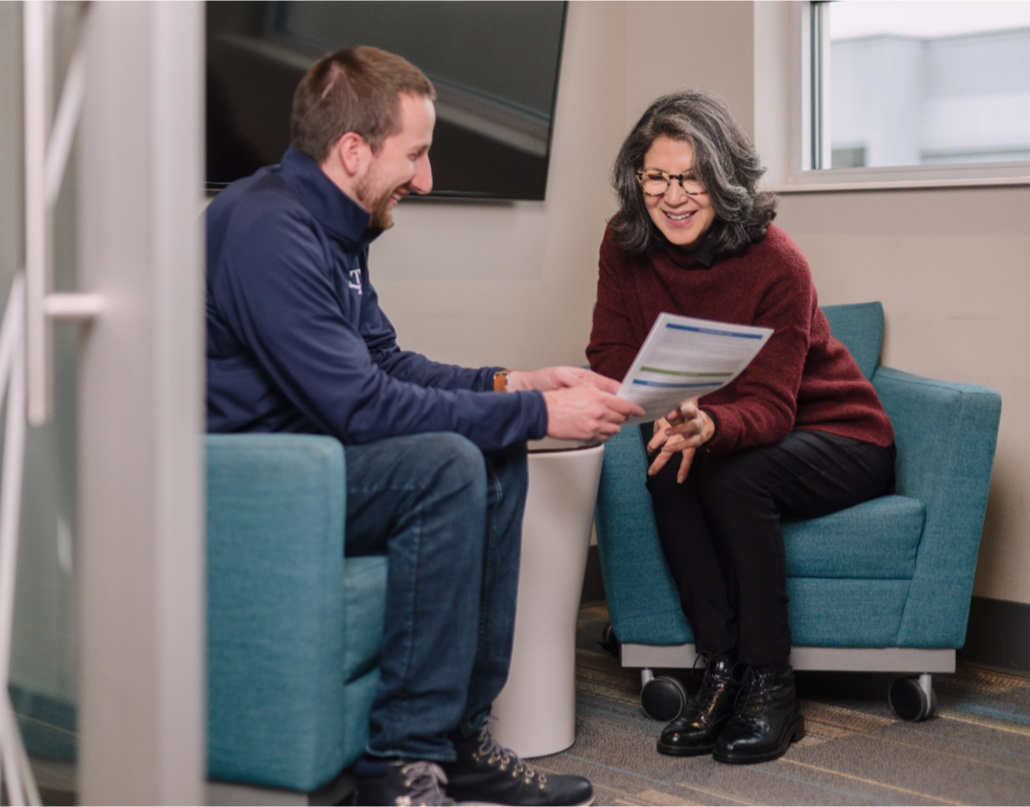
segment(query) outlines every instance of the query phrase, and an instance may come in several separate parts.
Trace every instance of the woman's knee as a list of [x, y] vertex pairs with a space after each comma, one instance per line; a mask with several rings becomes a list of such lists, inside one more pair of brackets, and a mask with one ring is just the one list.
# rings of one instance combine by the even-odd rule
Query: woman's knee
[[710, 457], [697, 468], [696, 481], [701, 497], [706, 500], [738, 499], [752, 497], [765, 498], [768, 494], [771, 480], [767, 480], [746, 451], [724, 457]]
[[737, 461], [739, 454], [705, 463], [703, 471], [697, 475], [698, 497], [707, 519], [726, 547], [738, 544], [745, 550], [762, 535], [767, 535], [775, 545], [778, 541], [780, 515], [769, 481], [756, 471], [752, 463]]
[[653, 497], [659, 500], [663, 500], [670, 496], [681, 496], [684, 489], [684, 483], [680, 483], [677, 478], [679, 465], [678, 454], [672, 459], [654, 475], [649, 475], [646, 480], [647, 488]]

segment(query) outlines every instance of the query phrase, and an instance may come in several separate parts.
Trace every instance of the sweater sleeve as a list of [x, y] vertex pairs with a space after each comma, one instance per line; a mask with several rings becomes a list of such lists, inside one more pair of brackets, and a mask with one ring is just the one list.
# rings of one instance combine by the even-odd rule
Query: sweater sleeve
[[[479, 373], [467, 374], [391, 348], [382, 366], [374, 359], [358, 322], [342, 309], [332, 278], [332, 260], [314, 224], [297, 208], [278, 208], [233, 227], [221, 252], [221, 270], [209, 278], [209, 294], [219, 307], [219, 314], [283, 397], [321, 430], [348, 444], [365, 443], [393, 436], [436, 431], [456, 431], [484, 449], [493, 449], [543, 435], [546, 430], [546, 407], [539, 392], [504, 394], [474, 391]], [[428, 383], [455, 384], [458, 377], [467, 388], [447, 389]]]
[[586, 351], [587, 358], [592, 370], [620, 382], [631, 366], [640, 344], [640, 339], [634, 332], [630, 315], [627, 309], [628, 301], [633, 297], [626, 288], [631, 285], [626, 257], [611, 241], [610, 232], [606, 232], [600, 249], [598, 281], [591, 336]]
[[734, 382], [723, 389], [702, 398], [699, 403], [714, 419], [717, 432], [705, 446], [712, 454], [721, 455], [749, 448], [774, 444], [793, 430], [797, 411], [797, 400], [809, 347], [813, 313], [817, 306], [816, 295], [807, 263], [800, 251], [796, 249], [756, 250], [755, 280], [764, 284], [758, 299], [754, 325], [773, 329], [772, 335], [751, 363]]

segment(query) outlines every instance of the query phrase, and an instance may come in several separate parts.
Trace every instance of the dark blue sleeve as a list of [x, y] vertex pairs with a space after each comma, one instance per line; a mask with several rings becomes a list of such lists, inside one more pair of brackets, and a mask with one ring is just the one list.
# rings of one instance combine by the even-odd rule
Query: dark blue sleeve
[[395, 328], [379, 306], [376, 292], [366, 277], [364, 285], [363, 302], [359, 329], [373, 360], [378, 366], [394, 378], [423, 386], [447, 389], [462, 389], [482, 391], [492, 390], [493, 375], [501, 367], [487, 367], [475, 369], [436, 362], [416, 352], [401, 350], [397, 345]]
[[277, 206], [248, 217], [241, 210], [226, 234], [215, 271], [208, 280], [221, 317], [285, 397], [318, 428], [348, 444], [364, 443], [393, 436], [438, 431], [459, 432], [484, 449], [494, 449], [545, 434], [547, 412], [540, 392], [506, 394], [438, 387], [461, 384], [476, 385], [484, 371], [470, 371], [430, 362], [423, 357], [389, 348], [382, 365], [373, 360], [356, 312], [348, 311], [334, 284], [332, 251], [316, 225], [301, 208]]

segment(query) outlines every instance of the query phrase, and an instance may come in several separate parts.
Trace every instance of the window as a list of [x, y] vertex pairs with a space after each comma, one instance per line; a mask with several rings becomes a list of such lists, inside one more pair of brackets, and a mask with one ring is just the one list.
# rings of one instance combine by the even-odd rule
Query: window
[[811, 133], [803, 167], [823, 175], [841, 173], [853, 181], [872, 177], [900, 178], [905, 172], [914, 177], [1030, 177], [1030, 1], [902, 0], [881, 3], [869, 0], [820, 0], [809, 5]]

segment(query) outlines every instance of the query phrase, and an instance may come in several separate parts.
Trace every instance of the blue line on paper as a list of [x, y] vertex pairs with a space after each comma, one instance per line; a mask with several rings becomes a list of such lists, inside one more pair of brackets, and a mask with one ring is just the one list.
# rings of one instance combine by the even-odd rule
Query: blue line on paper
[[700, 333], [751, 339], [761, 339], [763, 335], [759, 334], [748, 333], [690, 326], [672, 323], [666, 323], [667, 328], [690, 331]]

